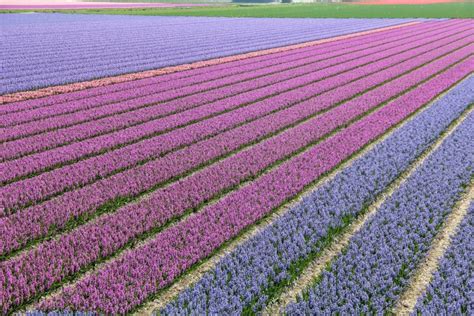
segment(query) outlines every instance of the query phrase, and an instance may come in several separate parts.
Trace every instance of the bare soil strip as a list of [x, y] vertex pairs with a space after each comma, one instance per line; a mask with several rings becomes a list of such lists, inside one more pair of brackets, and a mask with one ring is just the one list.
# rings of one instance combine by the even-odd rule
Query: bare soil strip
[[433, 275], [438, 268], [439, 262], [451, 244], [452, 238], [456, 233], [462, 221], [467, 214], [470, 204], [474, 199], [474, 185], [471, 181], [470, 187], [450, 213], [444, 223], [434, 240], [425, 258], [419, 265], [413, 276], [409, 285], [402, 294], [393, 311], [394, 315], [410, 315], [414, 309], [419, 298], [423, 295], [432, 279]]

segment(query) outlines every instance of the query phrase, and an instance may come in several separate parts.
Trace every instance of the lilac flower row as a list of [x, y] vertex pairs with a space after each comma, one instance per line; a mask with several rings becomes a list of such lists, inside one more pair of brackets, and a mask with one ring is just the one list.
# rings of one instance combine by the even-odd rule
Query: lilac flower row
[[3, 17], [0, 23], [5, 34], [0, 41], [2, 43], [1, 58], [11, 61], [2, 73], [0, 81], [0, 94], [33, 88], [79, 81], [185, 63], [318, 39], [381, 27], [400, 24], [412, 20], [394, 19], [347, 19], [343, 21], [335, 19], [250, 19], [167, 17], [160, 18], [127, 16], [127, 17], [48, 14], [22, 15], [13, 14]]
[[[117, 48], [105, 51], [102, 56], [94, 56], [88, 61], [97, 60], [101, 60], [102, 64], [97, 66], [110, 66], [113, 60], [109, 58], [115, 55], [120, 51], [123, 52], [127, 50], [130, 52], [134, 51], [136, 55], [135, 54], [134, 58], [141, 55], [144, 57], [139, 62], [146, 63], [153, 59], [153, 57], [147, 57], [142, 55], [146, 50], [156, 46], [156, 43], [149, 43], [141, 47], [142, 49], [138, 52], [131, 47], [132, 42], [126, 47], [121, 47], [119, 51]], [[32, 69], [35, 67], [21, 67], [25, 65], [21, 61], [19, 65], [23, 70], [17, 69], [17, 71], [12, 74], [3, 76], [2, 79], [9, 79], [22, 76], [27, 73], [33, 77], [44, 78], [52, 75], [50, 74], [46, 74], [37, 69]], [[169, 58], [164, 58], [160, 61], [165, 62], [175, 59], [188, 52], [175, 48], [165, 52], [168, 55], [174, 54]], [[67, 73], [77, 71], [79, 64], [67, 64], [69, 65], [59, 66], [55, 71], [64, 71]], [[230, 40], [225, 43], [221, 43], [220, 50], [225, 51], [233, 48], [238, 41]], [[30, 59], [30, 62], [40, 62], [50, 55], [44, 50], [43, 53], [37, 55]], [[98, 48], [107, 49], [105, 42], [98, 44], [94, 44], [83, 50], [82, 54], [89, 52], [89, 49], [95, 50]], [[118, 66], [125, 67], [133, 64], [133, 61], [125, 60], [115, 64]], [[273, 42], [276, 38], [269, 39], [264, 36], [259, 44], [264, 44]], [[57, 63], [67, 61], [67, 57], [62, 57], [55, 60]], [[200, 44], [196, 44], [192, 49], [198, 49], [203, 46]], [[171, 43], [175, 42], [175, 39], [169, 39], [165, 42]], [[282, 38], [288, 36], [282, 33], [277, 37]], [[331, 31], [341, 31], [340, 27]], [[295, 36], [298, 38], [304, 33], [301, 33]], [[19, 81], [23, 82], [25, 78], [20, 78]], [[194, 35], [191, 33], [187, 33], [189, 37]], [[198, 52], [197, 55], [202, 55], [202, 52]], [[248, 35], [249, 30], [239, 36], [241, 36], [247, 32]], [[154, 57], [160, 56], [157, 53]], [[15, 63], [13, 60], [12, 67]], [[208, 35], [209, 39], [212, 35]], [[347, 25], [345, 29], [347, 31]]]
[[[157, 199], [172, 201], [176, 206], [164, 205], [157, 209], [149, 209], [149, 201], [133, 206], [133, 211], [126, 207], [114, 214], [106, 217], [109, 222], [121, 221], [121, 226], [128, 229], [123, 237], [124, 243], [134, 236], [143, 233], [173, 216], [181, 214], [185, 209], [195, 207], [219, 192], [228, 188], [252, 174], [258, 173], [261, 169], [289, 154], [308, 142], [316, 139], [396, 95], [434, 74], [467, 54], [461, 50], [443, 58], [360, 96], [327, 113], [320, 116], [236, 155], [189, 178], [155, 193]], [[149, 169], [122, 181], [119, 176], [100, 182], [103, 186], [102, 191], [116, 193], [119, 183], [123, 183], [119, 192], [129, 189], [130, 182], [146, 173], [150, 183], [154, 183], [175, 177], [187, 169], [219, 156], [224, 152], [236, 149], [243, 144], [257, 140], [267, 133], [273, 132], [308, 116], [350, 95], [356, 94], [377, 82], [383, 82], [386, 78], [386, 74], [380, 74], [375, 77], [345, 86], [302, 103], [294, 107], [258, 120], [250, 124], [222, 134], [206, 142], [199, 143], [167, 156], [151, 165]], [[61, 205], [54, 201], [45, 203], [48, 207], [40, 205], [18, 213], [1, 220], [2, 244], [0, 254], [4, 254], [20, 247], [31, 240], [43, 236], [51, 226], [58, 228], [63, 227], [67, 219], [88, 211], [91, 203], [99, 202], [97, 192], [99, 188], [96, 184], [91, 192], [84, 190], [82, 199], [76, 193], [64, 194], [66, 198], [71, 198], [67, 208], [62, 207], [67, 200], [63, 199]], [[221, 180], [218, 187], [211, 181], [201, 179], [212, 178], [212, 173], [223, 174], [214, 170], [236, 169], [232, 166], [255, 160], [256, 164], [251, 167], [246, 166], [233, 171], [234, 175], [227, 181]], [[194, 198], [192, 204], [180, 204], [183, 199], [184, 191], [189, 190], [189, 194], [195, 194], [198, 187], [206, 187], [200, 199]], [[287, 138], [294, 139], [291, 145], [286, 144]], [[126, 214], [133, 213], [134, 217], [129, 220]], [[304, 134], [306, 138], [302, 144], [300, 140]], [[285, 148], [279, 152], [273, 148]], [[101, 222], [95, 226], [107, 225]], [[160, 170], [157, 175], [153, 170]], [[130, 229], [137, 226], [137, 230]]]
[[458, 231], [452, 241], [451, 245], [440, 262], [439, 267], [426, 291], [422, 297], [420, 297], [415, 308], [415, 314], [430, 315], [440, 314], [453, 315], [470, 315], [474, 314], [474, 271], [473, 263], [474, 243], [474, 202], [471, 202], [468, 213], [462, 222]]
[[160, 311], [159, 315], [208, 314], [241, 314], [246, 308], [257, 312], [267, 303], [272, 293], [270, 289], [291, 281], [297, 274], [291, 274], [290, 270], [297, 262], [302, 261], [321, 250], [320, 241], [327, 237], [329, 229], [342, 226], [344, 217], [357, 216], [364, 207], [369, 204], [419, 155], [437, 138], [444, 129], [474, 102], [474, 77], [472, 75], [411, 121], [405, 124], [367, 154], [352, 163], [347, 169], [343, 170], [332, 180], [308, 195], [273, 224], [221, 260], [213, 270], [209, 272], [192, 287], [185, 290], [175, 300]]
[[[43, 291], [69, 274], [74, 274], [82, 267], [86, 266], [103, 257], [107, 257], [138, 236], [163, 224], [171, 218], [181, 215], [184, 211], [197, 207], [220, 191], [230, 188], [246, 178], [258, 175], [259, 170], [284, 157], [301, 147], [315, 140], [332, 129], [344, 123], [383, 101], [384, 94], [389, 99], [392, 88], [388, 83], [386, 88], [377, 89], [322, 116], [307, 122], [250, 149], [239, 153], [188, 178], [183, 179], [165, 189], [156, 191], [148, 198], [136, 204], [131, 204], [92, 223], [83, 226], [55, 240], [41, 244], [38, 248], [27, 252], [9, 261], [5, 266], [14, 271], [16, 266], [23, 266], [25, 262], [33, 263], [30, 271], [22, 271], [22, 276], [29, 280], [28, 293]], [[28, 238], [35, 229], [28, 229], [24, 223], [29, 221], [24, 219], [8, 227], [4, 235], [5, 247], [24, 238]], [[220, 138], [227, 146], [258, 133], [258, 130], [249, 130], [248, 137], [243, 133], [237, 133], [235, 139]], [[191, 155], [188, 151], [186, 156], [198, 157], [203, 155]], [[42, 222], [36, 229], [47, 226]], [[70, 259], [65, 262], [61, 259], [66, 257]], [[23, 229], [20, 236], [18, 226]], [[103, 236], [114, 236], [111, 240]], [[47, 219], [57, 215], [52, 213]], [[51, 271], [51, 266], [58, 272]], [[157, 170], [167, 170], [162, 167]], [[399, 83], [405, 79], [400, 78]]]
[[[467, 60], [438, 76], [421, 87], [409, 92], [386, 106], [290, 160], [228, 195], [194, 215], [157, 235], [149, 243], [128, 252], [122, 257], [109, 263], [96, 273], [91, 274], [75, 284], [66, 288], [58, 295], [40, 304], [39, 309], [48, 309], [98, 310], [108, 313], [125, 313], [144, 301], [147, 297], [166, 285], [192, 265], [211, 254], [215, 249], [279, 205], [298, 193], [306, 186], [374, 139], [418, 109], [431, 99], [473, 70], [472, 60]], [[161, 200], [155, 207], [162, 204]]]
[[[117, 153], [113, 153], [81, 162], [79, 164], [64, 167], [41, 175], [37, 177], [10, 184], [2, 191], [1, 195], [4, 201], [3, 205], [7, 211], [15, 205], [19, 205], [37, 200], [70, 187], [76, 186], [80, 184], [85, 184], [89, 181], [93, 180], [114, 170], [121, 165], [115, 165], [110, 163], [110, 157]], [[396, 70], [387, 69], [385, 73], [381, 73], [365, 78], [361, 81], [355, 83], [365, 82], [365, 86], [354, 91], [350, 90], [346, 90], [346, 94], [339, 95], [342, 97], [347, 97], [361, 92], [374, 84], [382, 82], [388, 79], [399, 72], [403, 72], [410, 69], [418, 64], [424, 62], [418, 61], [417, 57], [404, 64], [399, 64]], [[470, 48], [466, 47], [450, 55], [450, 58], [445, 58], [440, 62], [435, 63], [431, 73], [436, 72], [468, 54]], [[288, 95], [287, 93], [280, 103], [273, 103], [268, 110], [275, 107], [285, 105]], [[442, 49], [436, 51], [437, 54], [441, 54], [445, 51]], [[337, 80], [327, 81], [334, 86], [334, 84]], [[320, 84], [319, 89], [324, 91], [324, 85]], [[222, 129], [222, 119], [217, 122]], [[292, 93], [297, 96], [300, 94], [297, 90]], [[123, 155], [114, 155], [122, 160]], [[126, 166], [126, 161], [122, 161], [122, 165]], [[130, 150], [139, 146], [131, 146]], [[124, 176], [118, 174], [115, 178]], [[102, 172], [99, 167], [102, 165]], [[339, 90], [345, 91], [341, 87]], [[76, 173], [76, 177], [71, 175]], [[81, 203], [84, 206], [83, 200]]]
[[[17, 82], [21, 83], [27, 80], [27, 78], [21, 78], [25, 73], [29, 73], [31, 77], [40, 80], [51, 77], [51, 73], [41, 73], [41, 71], [37, 69], [24, 69], [24, 72], [17, 68], [15, 73], [8, 76], [4, 76], [3, 79], [9, 79], [18, 78]], [[77, 72], [80, 66], [79, 64], [69, 64], [62, 67], [58, 67], [56, 71], [60, 71], [66, 74]], [[174, 50], [166, 51], [166, 54], [172, 54], [174, 55], [168, 59], [164, 58], [160, 61], [165, 62], [175, 59], [179, 59], [180, 55], [188, 53], [184, 51]], [[103, 64], [97, 66], [99, 67], [104, 66], [109, 67], [114, 63], [113, 59], [105, 60], [103, 56], [95, 56], [94, 58], [103, 60]], [[222, 45], [219, 49], [225, 51], [233, 48], [235, 42], [231, 41]], [[114, 64], [118, 67], [127, 67], [135, 62], [124, 61], [119, 63]], [[145, 57], [140, 60], [140, 63], [147, 63], [153, 60], [153, 57], [147, 58]], [[43, 55], [37, 57], [39, 63], [46, 58], [48, 54], [44, 53]], [[112, 55], [117, 55], [118, 51], [112, 50], [103, 55]], [[269, 40], [262, 38], [261, 44], [265, 44], [274, 39]], [[145, 48], [144, 50], [138, 51], [134, 58], [145, 52]], [[106, 46], [102, 43], [101, 48], [105, 50]], [[199, 49], [200, 45], [196, 45], [193, 49]], [[196, 55], [200, 56], [205, 55], [201, 52]], [[64, 60], [57, 59], [58, 63]], [[85, 49], [82, 53], [88, 53]], [[149, 45], [156, 45], [154, 42]], [[155, 59], [160, 55], [155, 55]], [[87, 74], [88, 70], [83, 73]], [[285, 35], [281, 35], [281, 37], [285, 37]], [[32, 58], [29, 62], [33, 62]], [[175, 42], [175, 39], [171, 40]]]
[[429, 249], [432, 241], [444, 219], [474, 174], [474, 148], [472, 144], [472, 136], [474, 132], [474, 112], [470, 112], [466, 119], [414, 173], [380, 208], [376, 214], [352, 239], [345, 252], [333, 262], [329, 271], [324, 271], [321, 279], [314, 287], [309, 289], [306, 298], [287, 307], [288, 315], [325, 314], [379, 314], [387, 312], [392, 308], [404, 288], [408, 284], [413, 271]]
[[[138, 80], [115, 84], [47, 97], [6, 104], [0, 108], [0, 115], [39, 108], [66, 102], [82, 100], [83, 103], [101, 104], [114, 100], [114, 102], [142, 95], [143, 88], [153, 85], [161, 88], [157, 92], [178, 88], [245, 72], [292, 61], [307, 59], [307, 53], [311, 52], [316, 55], [336, 56], [332, 54], [328, 55], [328, 50], [337, 52], [339, 56], [355, 49], [359, 50], [372, 47], [374, 43], [382, 44], [386, 41], [395, 41], [407, 37], [414, 36], [421, 32], [435, 30], [439, 31], [464, 22], [456, 20], [449, 20], [444, 22], [434, 23], [421, 23], [408, 27], [380, 32], [373, 34], [363, 35], [341, 41], [323, 43], [317, 46], [312, 46], [261, 56], [194, 69]], [[116, 92], [127, 92], [125, 95]], [[166, 82], [166, 86], [161, 85]], [[351, 47], [347, 48], [349, 43]]]
[[[440, 25], [423, 24], [417, 25], [412, 28], [403, 28], [396, 31], [392, 36], [388, 34], [378, 35], [378, 39], [365, 37], [341, 42], [337, 44], [316, 46], [294, 51], [287, 51], [278, 58], [271, 55], [265, 59], [259, 58], [260, 62], [249, 64], [248, 60], [240, 60], [242, 66], [234, 65], [216, 71], [171, 81], [161, 78], [145, 79], [140, 81], [152, 81], [153, 83], [137, 87], [136, 81], [121, 85], [121, 90], [105, 94], [110, 88], [103, 88], [104, 92], [98, 96], [90, 98], [78, 98], [70, 102], [57, 104], [52, 106], [42, 106], [29, 111], [23, 111], [23, 115], [17, 115], [18, 111], [2, 116], [2, 126], [12, 126], [41, 119], [40, 124], [35, 130], [28, 124], [21, 125], [24, 130], [21, 135], [39, 131], [43, 128], [59, 127], [93, 118], [92, 114], [103, 116], [137, 108], [141, 103], [128, 103], [133, 99], [145, 96], [143, 104], [163, 101], [235, 83], [253, 78], [287, 70], [312, 64], [316, 68], [326, 67], [330, 65], [313, 63], [347, 54], [346, 59], [339, 59], [337, 62], [353, 59], [378, 51], [398, 45], [398, 41], [406, 41], [408, 36], [413, 41], [425, 38], [440, 32], [444, 34], [456, 27], [462, 25], [468, 26], [466, 22], [454, 21]], [[75, 115], [57, 118], [61, 120], [52, 125], [46, 118], [51, 118], [73, 112]], [[2, 134], [2, 139], [7, 139], [13, 129], [8, 129], [9, 133]], [[118, 103], [110, 110], [111, 103], [116, 103], [122, 101], [129, 101], [125, 103]], [[383, 44], [387, 44], [379, 49], [371, 49]], [[273, 77], [267, 77], [270, 84]], [[95, 108], [95, 111], [82, 111]], [[296, 73], [293, 77], [303, 74]], [[170, 93], [162, 95], [165, 91]]]
[[[272, 85], [235, 95], [234, 90], [244, 86], [247, 91], [254, 83], [259, 87], [258, 81], [265, 85], [268, 79], [262, 78], [248, 82], [243, 82], [236, 85], [221, 88], [219, 93], [211, 92], [192, 95], [167, 102], [166, 106], [160, 105], [142, 108], [136, 111], [128, 112], [77, 125], [32, 136], [4, 143], [0, 149], [0, 156], [4, 160], [35, 152], [57, 147], [71, 142], [75, 142], [119, 130], [132, 126], [141, 129], [147, 124], [156, 123], [155, 119], [160, 119], [161, 127], [159, 131], [175, 128], [204, 118], [210, 115], [215, 115], [224, 111], [228, 111], [240, 105], [278, 93], [297, 88], [303, 85], [307, 85], [304, 90], [311, 91], [311, 85], [317, 85], [313, 81], [365, 64], [372, 62], [370, 66], [375, 69], [389, 66], [406, 59], [414, 57], [424, 52], [432, 50], [453, 41], [453, 37], [467, 43], [468, 38], [458, 39], [470, 34], [467, 32], [414, 49], [419, 43], [409, 43], [352, 61], [340, 64]], [[144, 100], [139, 99], [132, 101], [143, 104]], [[234, 95], [223, 100], [222, 98], [229, 95]], [[352, 72], [345, 75], [353, 77]], [[397, 54], [397, 58], [388, 58]], [[457, 43], [452, 43], [451, 46], [456, 46]], [[294, 75], [289, 70], [289, 76]], [[302, 97], [309, 97], [303, 93]], [[169, 116], [161, 118], [164, 114]], [[405, 51], [411, 48], [414, 50]], [[168, 114], [179, 112], [173, 115]]]

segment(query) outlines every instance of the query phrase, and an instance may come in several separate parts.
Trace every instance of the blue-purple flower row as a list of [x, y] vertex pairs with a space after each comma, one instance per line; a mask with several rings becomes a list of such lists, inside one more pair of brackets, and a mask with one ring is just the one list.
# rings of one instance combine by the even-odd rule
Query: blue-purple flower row
[[451, 315], [474, 315], [474, 266], [473, 262], [474, 248], [474, 202], [471, 202], [468, 213], [462, 222], [449, 248], [440, 262], [439, 267], [425, 293], [418, 301], [415, 310], [415, 314], [430, 315], [442, 314]]
[[327, 314], [331, 313], [350, 314], [379, 314], [391, 310], [410, 280], [412, 274], [426, 254], [446, 217], [469, 183], [474, 173], [474, 148], [471, 143], [474, 132], [474, 111], [470, 113], [461, 125], [426, 160], [379, 209], [376, 214], [352, 239], [347, 248], [331, 265], [330, 270], [325, 271], [314, 287], [308, 290], [298, 302], [287, 307], [288, 315], [301, 315], [309, 313]]

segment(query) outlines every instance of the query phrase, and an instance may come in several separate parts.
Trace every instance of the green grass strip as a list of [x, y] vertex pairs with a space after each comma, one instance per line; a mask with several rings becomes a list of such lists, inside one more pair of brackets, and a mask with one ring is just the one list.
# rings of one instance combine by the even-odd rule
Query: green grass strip
[[[136, 15], [167, 16], [197, 16], [220, 17], [247, 17], [278, 18], [474, 18], [474, 2], [460, 2], [458, 3], [414, 4], [410, 5], [406, 4], [396, 5], [363, 5], [351, 3], [322, 3], [306, 4], [252, 5], [234, 5], [199, 7], [177, 8], [151, 8], [129, 9], [92, 9], [60, 10], [35, 10], [44, 12], [76, 13], [87, 14]], [[0, 13], [30, 12], [34, 10], [0, 10]]]

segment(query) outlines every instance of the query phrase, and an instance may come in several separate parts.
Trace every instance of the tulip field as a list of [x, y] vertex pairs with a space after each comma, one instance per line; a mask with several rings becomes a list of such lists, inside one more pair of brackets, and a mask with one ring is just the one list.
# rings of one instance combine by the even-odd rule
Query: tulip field
[[33, 311], [37, 314], [82, 312], [103, 314], [216, 315], [256, 314], [321, 315], [383, 314], [474, 315], [474, 186], [474, 19], [299, 19], [114, 16], [39, 13], [35, 14], [5, 14], [0, 21], [1, 72], [0, 77], [0, 314]]

